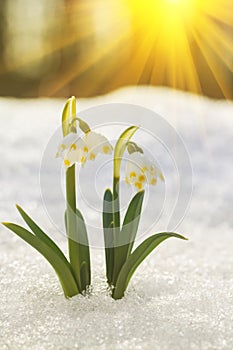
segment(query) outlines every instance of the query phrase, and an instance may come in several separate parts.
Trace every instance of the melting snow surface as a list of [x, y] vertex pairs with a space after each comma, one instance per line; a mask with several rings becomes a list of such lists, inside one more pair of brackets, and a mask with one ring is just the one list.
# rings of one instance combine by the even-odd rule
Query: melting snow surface
[[[233, 349], [233, 223], [232, 206], [233, 202], [232, 177], [233, 104], [226, 102], [214, 101], [166, 89], [142, 87], [119, 90], [106, 96], [79, 101], [81, 109], [103, 103], [114, 102], [135, 103], [154, 110], [170, 122], [184, 140], [191, 159], [193, 170], [193, 193], [189, 211], [177, 230], [190, 238], [188, 242], [172, 239], [165, 242], [146, 259], [134, 275], [124, 299], [115, 302], [107, 295], [104, 274], [104, 252], [100, 249], [92, 249], [93, 277], [93, 293], [87, 297], [78, 296], [69, 300], [65, 299], [53, 270], [39, 254], [4, 227], [0, 227], [0, 349], [60, 350], [77, 349], [119, 350], [154, 349], [165, 350]], [[20, 203], [61, 246], [66, 252], [66, 241], [64, 237], [56, 234], [56, 230], [48, 218], [42, 203], [39, 180], [40, 164], [44, 149], [54, 130], [59, 124], [64, 101], [47, 99], [35, 100], [2, 99], [0, 101], [0, 160], [0, 220], [22, 223], [14, 207], [15, 202]], [[145, 211], [142, 220], [147, 220]]]

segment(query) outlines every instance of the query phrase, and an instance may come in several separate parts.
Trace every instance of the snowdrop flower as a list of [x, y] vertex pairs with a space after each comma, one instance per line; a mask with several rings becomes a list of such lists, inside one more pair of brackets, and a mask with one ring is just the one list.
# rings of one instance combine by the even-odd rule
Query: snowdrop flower
[[66, 135], [60, 143], [58, 147], [57, 154], [56, 152], [56, 157], [63, 157], [63, 154], [69, 150], [71, 145], [75, 144], [78, 139], [78, 135], [75, 133], [68, 133], [70, 134]]
[[56, 157], [60, 157], [63, 159], [63, 163], [66, 168], [70, 167], [71, 166], [76, 162], [83, 164], [85, 163], [86, 159], [87, 152], [87, 148], [85, 142], [75, 133], [70, 133], [66, 136], [65, 136], [59, 145]]
[[99, 153], [107, 154], [111, 154], [113, 148], [109, 142], [106, 137], [98, 133], [92, 132], [94, 131], [90, 131], [84, 135], [84, 141], [86, 145], [88, 154], [87, 155], [87, 159], [90, 160], [94, 160]]
[[134, 185], [137, 189], [138, 191], [142, 190], [147, 183], [152, 186], [156, 185], [158, 177], [164, 182], [164, 178], [161, 172], [158, 168], [156, 168], [154, 164], [142, 154], [138, 152], [133, 152], [130, 156], [126, 164], [125, 179], [126, 183], [129, 184]]
[[62, 141], [59, 145], [56, 157], [62, 157], [64, 165], [67, 168], [71, 166], [76, 162], [81, 164], [81, 166], [85, 164], [87, 160], [94, 160], [98, 153], [102, 153], [107, 154], [111, 153], [112, 149], [112, 145], [108, 142], [107, 138], [100, 134], [90, 131], [85, 134], [83, 139], [79, 137], [76, 133], [70, 133], [64, 137]]

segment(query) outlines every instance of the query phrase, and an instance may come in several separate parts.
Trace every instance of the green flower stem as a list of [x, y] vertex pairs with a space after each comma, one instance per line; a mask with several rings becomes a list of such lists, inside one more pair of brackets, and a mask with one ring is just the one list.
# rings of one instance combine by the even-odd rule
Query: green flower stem
[[137, 130], [139, 128], [136, 126], [131, 126], [124, 131], [120, 136], [116, 144], [114, 154], [114, 158], [113, 181], [113, 208], [112, 206], [113, 214], [113, 235], [114, 239], [113, 254], [114, 255], [113, 262], [114, 260], [113, 269], [113, 273], [112, 284], [115, 286], [122, 264], [121, 257], [120, 259], [121, 253], [120, 255], [121, 248], [119, 244], [120, 228], [120, 201], [119, 192], [120, 174], [121, 162], [126, 148], [131, 138]]
[[113, 200], [112, 204], [113, 216], [113, 242], [114, 240], [113, 247], [113, 267], [112, 284], [115, 285], [119, 271], [119, 266], [118, 251], [119, 247], [118, 246], [118, 239], [120, 232], [120, 207], [119, 186], [119, 182], [120, 178], [118, 177], [114, 177], [113, 180]]
[[[66, 198], [67, 212], [67, 229], [68, 247], [70, 262], [73, 272], [76, 281], [80, 292], [81, 290], [80, 265], [79, 246], [77, 236], [77, 232], [76, 207], [76, 189], [75, 164], [66, 170]], [[63, 111], [62, 120], [63, 135], [66, 136], [70, 132], [69, 127], [72, 123], [75, 129], [76, 126], [75, 124], [76, 116], [76, 101], [75, 97], [71, 97], [66, 103]]]
[[112, 285], [113, 270], [114, 258], [114, 252], [113, 223], [112, 202], [113, 198], [112, 193], [110, 189], [106, 189], [104, 196], [103, 205], [103, 223], [104, 237], [105, 247], [106, 269], [106, 273], [107, 281], [110, 286]]
[[68, 246], [70, 262], [76, 282], [80, 291], [81, 282], [80, 279], [80, 263], [79, 254], [77, 254], [79, 250], [79, 243], [75, 240], [75, 236], [77, 231], [76, 208], [76, 198], [75, 175], [75, 165], [73, 165], [67, 169], [66, 174], [66, 194], [67, 216], [67, 226]]
[[120, 206], [119, 189], [119, 178], [114, 177], [113, 182], [113, 213], [114, 227], [119, 229], [120, 227]]

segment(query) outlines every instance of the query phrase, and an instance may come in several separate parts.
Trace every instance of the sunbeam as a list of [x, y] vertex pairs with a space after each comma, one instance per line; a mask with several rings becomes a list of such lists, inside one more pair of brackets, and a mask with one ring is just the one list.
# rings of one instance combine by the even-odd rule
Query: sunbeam
[[[45, 28], [35, 37], [30, 32], [25, 30], [26, 21], [19, 16], [19, 7], [16, 12], [12, 7], [12, 16], [16, 16], [14, 21], [17, 25], [6, 28], [6, 38], [9, 38], [5, 56], [5, 64], [0, 66], [0, 76], [13, 73], [22, 74], [26, 71], [29, 76], [36, 71], [37, 77], [40, 73], [40, 67], [43, 75], [39, 88], [44, 95], [59, 96], [65, 91], [69, 94], [72, 85], [72, 93], [78, 92], [78, 96], [87, 96], [104, 93], [124, 85], [136, 85], [140, 84], [163, 85], [200, 94], [209, 94], [209, 90], [216, 91], [216, 96], [233, 99], [233, 2], [229, 0], [146, 0], [142, 1], [128, 0], [85, 0], [75, 1], [71, 0], [64, 3], [59, 15], [51, 21], [56, 29], [53, 40], [47, 38], [44, 42]], [[45, 75], [53, 63], [54, 56], [58, 59], [59, 69], [58, 74]], [[15, 39], [21, 31], [20, 25], [25, 29], [22, 37], [22, 45]], [[35, 38], [39, 40], [40, 44], [33, 46]], [[43, 71], [48, 61], [48, 69]]]

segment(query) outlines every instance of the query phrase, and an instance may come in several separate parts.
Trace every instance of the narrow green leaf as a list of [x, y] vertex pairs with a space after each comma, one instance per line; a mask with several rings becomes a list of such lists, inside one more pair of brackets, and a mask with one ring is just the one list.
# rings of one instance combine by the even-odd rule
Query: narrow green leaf
[[[90, 259], [89, 244], [87, 232], [85, 222], [83, 217], [81, 213], [78, 209], [76, 209], [77, 221], [77, 227], [80, 240], [79, 249], [80, 260], [81, 266], [80, 270], [81, 278], [81, 284], [82, 290], [85, 290], [87, 286], [91, 285], [91, 274]], [[82, 266], [83, 262], [84, 264], [82, 268]]]
[[67, 235], [68, 235], [68, 228], [67, 215], [67, 210], [65, 210], [64, 219], [65, 223], [65, 227]]
[[121, 245], [125, 245], [126, 242], [126, 246], [127, 250], [126, 258], [129, 256], [132, 250], [133, 246], [136, 236], [139, 224], [142, 206], [143, 201], [144, 197], [144, 191], [140, 191], [134, 196], [129, 205], [124, 219], [121, 233], [121, 237], [119, 243]]
[[35, 237], [32, 233], [20, 226], [12, 223], [3, 223], [4, 227], [5, 226], [33, 247], [40, 253], [44, 256], [54, 269], [59, 279], [66, 297], [71, 297], [79, 293], [79, 291], [70, 266], [65, 263], [53, 250], [53, 249], [36, 236]]
[[171, 232], [163, 232], [154, 235], [148, 238], [136, 248], [134, 252], [130, 255], [120, 271], [113, 294], [113, 299], [121, 299], [124, 295], [124, 293], [131, 278], [133, 274], [137, 268], [141, 263], [148, 255], [154, 249], [162, 242], [168, 238], [173, 237], [179, 238], [184, 240], [188, 239], [178, 234]]
[[90, 271], [88, 265], [86, 261], [83, 261], [80, 268], [80, 276], [81, 282], [82, 292], [84, 292], [86, 291], [88, 286], [90, 286]]
[[[81, 213], [77, 208], [76, 210], [76, 230], [77, 231], [72, 234], [73, 241], [72, 245], [76, 248], [77, 260], [78, 261], [77, 270], [79, 274], [78, 278], [80, 282], [81, 290], [85, 290], [87, 286], [91, 284], [91, 272], [90, 259], [89, 244], [87, 232], [85, 222], [83, 217]], [[67, 211], [65, 211], [65, 220], [66, 230], [67, 228]]]
[[18, 205], [16, 205], [16, 207], [18, 210], [20, 214], [26, 223], [35, 235], [39, 238], [52, 249], [64, 262], [69, 264], [69, 263], [66, 258], [62, 251], [60, 249], [50, 237], [36, 224], [22, 208]]
[[103, 227], [104, 235], [105, 249], [106, 271], [107, 281], [110, 285], [112, 284], [114, 257], [114, 244], [113, 227], [113, 223], [112, 202], [112, 193], [110, 189], [107, 189], [105, 192], [103, 202]]
[[120, 271], [125, 262], [130, 254], [134, 243], [138, 228], [144, 195], [144, 190], [136, 194], [131, 201], [128, 207], [123, 223], [122, 229], [119, 233], [117, 238], [115, 250], [114, 271], [113, 284], [115, 285]]

